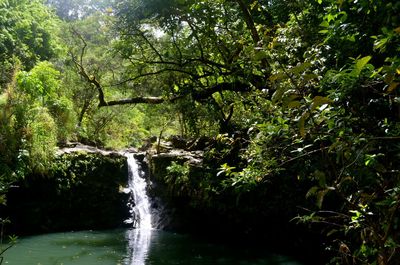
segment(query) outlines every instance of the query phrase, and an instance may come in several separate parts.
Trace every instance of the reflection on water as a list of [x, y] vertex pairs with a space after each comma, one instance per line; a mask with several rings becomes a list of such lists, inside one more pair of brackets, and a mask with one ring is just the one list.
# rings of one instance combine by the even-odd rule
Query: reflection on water
[[236, 246], [229, 246], [221, 244], [216, 244], [188, 235], [175, 234], [158, 230], [149, 230], [131, 229], [130, 230], [88, 231], [50, 234], [21, 238], [15, 246], [5, 253], [5, 259], [3, 264], [12, 265], [137, 265], [245, 265], [298, 265], [301, 264], [285, 256], [268, 254], [264, 248], [257, 249], [245, 247], [238, 242]]
[[144, 265], [147, 258], [150, 245], [151, 241], [152, 229], [132, 229], [127, 231], [126, 236], [128, 244], [127, 250], [128, 256], [124, 263], [124, 264], [129, 265]]
[[121, 265], [120, 261], [122, 256], [126, 253], [126, 243], [123, 237], [123, 231], [117, 230], [104, 232], [88, 231], [64, 233], [57, 233], [28, 237], [19, 239], [16, 245], [9, 250], [4, 254], [5, 258], [4, 264], [17, 265], [69, 265], [67, 264], [82, 265], [86, 264], [89, 265]]

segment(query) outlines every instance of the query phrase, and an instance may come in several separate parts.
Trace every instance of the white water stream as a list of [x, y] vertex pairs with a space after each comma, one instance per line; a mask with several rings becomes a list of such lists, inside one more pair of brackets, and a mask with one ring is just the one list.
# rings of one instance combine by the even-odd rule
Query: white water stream
[[127, 232], [128, 246], [128, 256], [125, 263], [127, 265], [144, 265], [147, 257], [151, 241], [152, 225], [152, 219], [151, 215], [150, 202], [146, 192], [146, 188], [147, 184], [145, 180], [142, 176], [142, 172], [140, 171], [139, 166], [132, 153], [126, 154], [128, 167], [128, 187], [124, 191], [132, 195], [131, 201], [128, 205], [131, 215], [130, 219], [126, 220], [126, 223], [132, 224], [133, 228]]

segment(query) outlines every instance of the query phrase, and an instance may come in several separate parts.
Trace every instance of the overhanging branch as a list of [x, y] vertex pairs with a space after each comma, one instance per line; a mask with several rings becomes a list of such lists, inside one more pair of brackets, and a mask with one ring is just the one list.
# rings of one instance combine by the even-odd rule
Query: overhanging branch
[[[187, 90], [183, 93], [174, 96], [170, 98], [160, 97], [136, 97], [116, 100], [106, 101], [103, 88], [100, 82], [95, 75], [88, 73], [83, 62], [83, 58], [87, 48], [87, 44], [83, 37], [75, 30], [72, 32], [82, 41], [83, 45], [80, 53], [80, 57], [75, 56], [73, 52], [70, 52], [71, 57], [77, 69], [78, 74], [87, 82], [97, 89], [98, 93], [99, 107], [142, 103], [147, 104], [160, 104], [166, 102], [173, 102], [178, 99], [191, 95], [194, 100], [199, 101], [209, 98], [216, 92], [230, 91], [237, 92], [247, 92], [251, 90], [251, 85], [245, 82], [240, 81], [219, 83], [209, 87], [196, 90], [194, 88]], [[167, 71], [178, 72], [189, 74], [192, 74], [180, 69], [167, 68], [154, 72], [145, 74], [141, 77], [160, 74]], [[134, 78], [123, 81], [125, 82], [135, 80]], [[160, 63], [165, 63], [161, 61]]]
[[202, 100], [211, 97], [214, 93], [219, 92], [227, 91], [240, 92], [249, 92], [251, 89], [250, 85], [238, 81], [233, 83], [227, 82], [217, 84], [207, 89], [200, 90], [198, 91], [194, 91], [191, 93], [194, 99], [197, 100]]
[[78, 74], [86, 81], [92, 85], [97, 89], [98, 93], [99, 107], [107, 106], [120, 105], [141, 103], [152, 104], [160, 104], [166, 101], [161, 97], [138, 97], [126, 99], [116, 100], [110, 101], [108, 102], [106, 101], [101, 83], [97, 80], [95, 76], [88, 73], [85, 68], [83, 64], [83, 57], [85, 53], [87, 46], [86, 42], [80, 33], [73, 29], [72, 28], [72, 32], [82, 41], [83, 45], [79, 60], [71, 51], [70, 54], [72, 59], [78, 71]]
[[137, 104], [141, 103], [150, 104], [160, 104], [165, 102], [167, 100], [161, 97], [136, 97], [134, 98], [124, 99], [109, 101], [108, 102], [104, 101], [103, 102], [103, 103], [100, 102], [98, 106], [100, 107], [107, 106], [121, 105], [132, 104]]

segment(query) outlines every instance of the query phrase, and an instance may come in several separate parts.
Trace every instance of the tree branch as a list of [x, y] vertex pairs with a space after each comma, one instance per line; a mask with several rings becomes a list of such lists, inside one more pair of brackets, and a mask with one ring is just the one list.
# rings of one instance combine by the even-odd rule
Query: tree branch
[[[82, 35], [75, 30], [72, 31], [83, 43], [79, 60], [71, 51], [70, 54], [80, 76], [91, 85], [97, 89], [98, 93], [99, 107], [119, 105], [134, 104], [142, 103], [149, 104], [160, 104], [168, 101], [171, 102], [191, 94], [194, 100], [199, 101], [209, 98], [215, 93], [224, 91], [247, 92], [251, 90], [251, 85], [245, 82], [238, 81], [232, 82], [227, 82], [216, 84], [208, 88], [198, 89], [199, 90], [193, 89], [189, 90], [183, 94], [177, 95], [171, 98], [157, 97], [137, 97], [108, 101], [106, 101], [102, 85], [95, 75], [88, 73], [83, 63], [83, 58], [86, 52], [87, 44]], [[146, 76], [155, 75], [168, 71], [174, 71], [184, 73], [193, 76], [192, 73], [180, 69], [170, 68], [166, 68], [156, 72], [146, 73], [139, 76], [126, 80], [122, 83], [136, 80], [138, 78]], [[160, 57], [161, 61], [158, 63], [166, 63]], [[194, 76], [196, 78], [200, 78], [203, 76]], [[227, 117], [230, 118], [231, 114]]]
[[281, 167], [286, 164], [301, 158], [304, 157], [309, 156], [313, 154], [318, 152], [322, 152], [322, 151], [330, 148], [329, 145], [328, 147], [324, 147], [314, 150], [307, 152], [303, 154], [287, 160], [282, 162], [278, 167]]
[[150, 47], [156, 54], [160, 60], [160, 61], [164, 61], [163, 57], [162, 56], [159, 52], [146, 36], [144, 32], [143, 32], [138, 29], [139, 30], [137, 30], [140, 35]]
[[231, 83], [228, 82], [217, 84], [213, 86], [208, 89], [206, 89], [198, 91], [194, 91], [191, 93], [194, 100], [200, 101], [209, 97], [213, 94], [217, 92], [227, 91], [242, 92], [249, 92], [252, 88], [248, 85], [238, 81]]
[[245, 22], [251, 33], [252, 38], [254, 42], [256, 45], [260, 42], [260, 38], [253, 19], [250, 12], [247, 7], [243, 0], [236, 0], [236, 1], [239, 5], [244, 17]]
[[[251, 14], [247, 6], [243, 0], [235, 0], [239, 5], [244, 17], [247, 26], [251, 33], [252, 38], [255, 45], [257, 47], [261, 48], [262, 44], [261, 39], [255, 26], [255, 24]], [[264, 57], [261, 61], [262, 67], [265, 69], [270, 68], [270, 66], [268, 62]]]
[[197, 42], [197, 46], [199, 47], [200, 53], [201, 58], [203, 59], [205, 58], [204, 54], [204, 50], [197, 33], [195, 28], [193, 24], [191, 23], [190, 19], [186, 19], [186, 21], [191, 29], [193, 35]]
[[159, 104], [163, 103], [168, 100], [161, 97], [133, 97], [135, 98], [122, 99], [118, 100], [114, 100], [106, 102], [107, 101], [100, 102], [98, 106], [100, 107], [107, 106], [121, 105], [132, 104], [144, 103], [149, 104]]

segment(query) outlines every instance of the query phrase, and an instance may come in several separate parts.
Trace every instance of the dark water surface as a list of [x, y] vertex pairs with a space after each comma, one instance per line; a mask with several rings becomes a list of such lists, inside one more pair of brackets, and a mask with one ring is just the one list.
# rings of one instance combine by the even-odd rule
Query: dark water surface
[[145, 231], [130, 229], [132, 230], [87, 231], [49, 234], [20, 238], [17, 244], [4, 254], [5, 258], [3, 264], [14, 265], [131, 265], [232, 265], [301, 265], [291, 259], [283, 256], [269, 254], [267, 250], [241, 247], [239, 243], [235, 246], [229, 246], [207, 242], [189, 235], [176, 234], [157, 230]]

